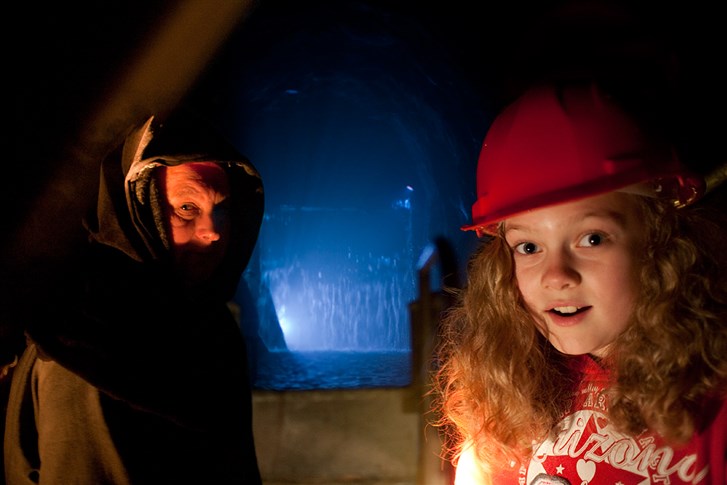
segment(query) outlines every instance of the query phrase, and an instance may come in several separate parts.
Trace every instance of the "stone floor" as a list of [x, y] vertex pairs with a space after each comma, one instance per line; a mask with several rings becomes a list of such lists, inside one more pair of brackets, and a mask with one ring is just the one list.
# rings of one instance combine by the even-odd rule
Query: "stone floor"
[[340, 485], [352, 483], [366, 485], [446, 485], [447, 477], [429, 470], [437, 470], [441, 463], [434, 450], [439, 450], [438, 442], [423, 439], [428, 435], [420, 410], [421, 401], [411, 388], [328, 391], [254, 391], [254, 427], [259, 462], [265, 485]]

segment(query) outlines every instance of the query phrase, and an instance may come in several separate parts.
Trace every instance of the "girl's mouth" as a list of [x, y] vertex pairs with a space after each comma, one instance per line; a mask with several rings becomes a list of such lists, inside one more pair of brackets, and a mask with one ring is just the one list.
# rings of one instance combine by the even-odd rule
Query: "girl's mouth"
[[568, 317], [576, 315], [590, 308], [591, 307], [562, 306], [552, 308], [549, 312], [562, 317]]
[[579, 324], [585, 319], [588, 313], [587, 312], [593, 307], [589, 306], [578, 307], [576, 306], [565, 305], [563, 306], [556, 306], [547, 311], [550, 316], [549, 321], [553, 324], [559, 327], [571, 327]]

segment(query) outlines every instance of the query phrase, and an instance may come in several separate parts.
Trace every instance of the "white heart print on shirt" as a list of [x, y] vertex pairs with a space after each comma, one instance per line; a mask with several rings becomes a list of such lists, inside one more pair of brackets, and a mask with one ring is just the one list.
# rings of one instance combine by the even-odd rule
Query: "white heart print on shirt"
[[596, 468], [596, 464], [592, 461], [588, 461], [581, 459], [579, 459], [576, 466], [577, 472], [582, 481], [582, 485], [587, 485], [593, 478], [595, 474]]

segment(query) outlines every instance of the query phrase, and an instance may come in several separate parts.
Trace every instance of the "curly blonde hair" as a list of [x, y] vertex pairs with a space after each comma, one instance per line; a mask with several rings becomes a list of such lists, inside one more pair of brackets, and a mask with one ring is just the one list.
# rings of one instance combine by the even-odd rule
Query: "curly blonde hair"
[[[727, 378], [727, 252], [723, 248], [727, 233], [727, 225], [716, 220], [719, 213], [704, 214], [706, 207], [677, 209], [665, 201], [636, 196], [643, 212], [645, 243], [639, 265], [640, 292], [630, 325], [613, 344], [604, 364], [610, 367], [613, 381], [609, 389], [609, 416], [614, 427], [634, 435], [648, 428], [675, 442], [687, 441], [704, 423], [699, 420], [709, 398], [724, 397]], [[457, 301], [443, 316], [437, 359], [440, 364], [433, 377], [436, 424], [448, 431], [449, 458], [456, 462], [465, 442], [472, 443], [481, 463], [524, 463], [531, 457], [533, 445], [545, 439], [570, 405], [570, 399], [580, 377], [568, 370], [569, 357], [557, 351], [539, 329], [524, 304], [517, 285], [511, 249], [501, 233], [483, 242], [470, 260], [467, 286], [461, 290], [451, 289]]]

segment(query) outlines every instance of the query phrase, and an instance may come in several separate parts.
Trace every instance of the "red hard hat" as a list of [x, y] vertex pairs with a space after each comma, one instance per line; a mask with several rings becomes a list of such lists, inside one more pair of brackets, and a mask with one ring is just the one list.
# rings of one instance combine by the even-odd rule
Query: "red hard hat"
[[547, 85], [531, 88], [497, 117], [489, 129], [479, 156], [477, 172], [477, 199], [472, 208], [473, 224], [461, 229], [478, 231], [478, 235], [495, 233], [497, 223], [506, 218], [528, 210], [612, 191], [626, 189], [649, 195], [672, 197], [676, 205], [688, 205], [704, 193], [705, 185], [702, 178], [687, 172], [680, 163], [671, 145], [646, 133], [639, 124], [594, 84], [565, 86]]

